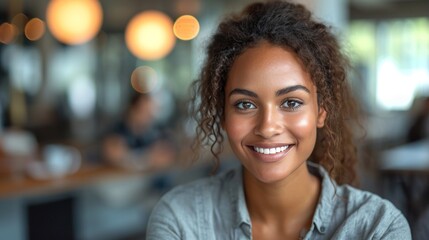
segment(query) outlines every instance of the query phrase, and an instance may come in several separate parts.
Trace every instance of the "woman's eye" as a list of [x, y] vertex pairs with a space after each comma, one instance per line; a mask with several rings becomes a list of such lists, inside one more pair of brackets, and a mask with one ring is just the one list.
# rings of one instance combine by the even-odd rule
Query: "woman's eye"
[[298, 108], [302, 105], [302, 102], [295, 100], [287, 100], [283, 102], [282, 107], [287, 109], [291, 109], [294, 110]]
[[243, 110], [252, 109], [256, 108], [255, 105], [250, 102], [239, 102], [235, 104], [235, 107], [239, 109], [239, 110]]

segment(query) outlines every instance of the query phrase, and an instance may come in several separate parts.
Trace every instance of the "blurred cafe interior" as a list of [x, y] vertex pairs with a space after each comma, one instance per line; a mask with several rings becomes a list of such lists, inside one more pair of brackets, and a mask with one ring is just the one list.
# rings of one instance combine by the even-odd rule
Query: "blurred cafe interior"
[[[204, 154], [193, 164], [191, 146], [195, 133], [195, 124], [188, 115], [191, 82], [198, 77], [199, 68], [204, 60], [204, 46], [222, 16], [239, 10], [253, 0], [23, 0], [0, 0], [0, 239], [16, 240], [55, 239], [80, 239], [85, 240], [108, 239], [123, 240], [144, 239], [146, 223], [152, 208], [162, 194], [177, 185], [213, 174], [210, 154]], [[378, 194], [394, 203], [408, 219], [415, 239], [429, 239], [429, 203], [429, 0], [294, 0], [308, 6], [316, 17], [332, 26], [352, 64], [349, 81], [361, 107], [363, 131], [359, 131], [357, 141], [360, 159], [357, 167], [361, 188]], [[122, 127], [129, 123], [146, 132], [144, 137], [125, 141], [117, 136], [125, 132]], [[238, 164], [226, 146], [218, 172]], [[136, 145], [148, 147], [140, 151]]]

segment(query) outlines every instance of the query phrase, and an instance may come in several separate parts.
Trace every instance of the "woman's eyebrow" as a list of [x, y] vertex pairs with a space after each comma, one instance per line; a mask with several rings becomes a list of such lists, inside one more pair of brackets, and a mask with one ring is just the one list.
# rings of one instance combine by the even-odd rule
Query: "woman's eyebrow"
[[[281, 90], [276, 91], [276, 96], [278, 96], [286, 94], [293, 91], [302, 90], [306, 92], [310, 93], [310, 90], [304, 86], [302, 85], [293, 85], [295, 86], [290, 86], [285, 88], [279, 89]], [[259, 96], [257, 94], [251, 91], [244, 89], [238, 88], [234, 88], [229, 94], [229, 96], [236, 94], [244, 95], [256, 98]]]
[[233, 89], [229, 94], [229, 96], [230, 96], [234, 94], [239, 94], [249, 96], [255, 98], [259, 97], [258, 96], [257, 94], [251, 91], [243, 89], [237, 88]]
[[281, 90], [276, 91], [276, 96], [278, 96], [286, 94], [293, 91], [302, 90], [306, 92], [310, 93], [310, 90], [304, 86], [302, 85], [293, 85], [295, 86], [290, 86], [285, 88], [279, 89]]

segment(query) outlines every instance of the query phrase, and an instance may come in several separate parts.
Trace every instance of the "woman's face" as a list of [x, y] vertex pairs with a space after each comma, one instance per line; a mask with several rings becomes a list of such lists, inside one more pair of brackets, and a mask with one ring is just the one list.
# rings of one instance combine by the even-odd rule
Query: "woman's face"
[[323, 127], [326, 116], [325, 110], [318, 107], [317, 98], [317, 90], [308, 73], [304, 70], [298, 57], [291, 51], [263, 42], [254, 47], [247, 50], [238, 57], [233, 64], [229, 73], [225, 89], [225, 117], [222, 125], [227, 134], [232, 149], [246, 169], [254, 178], [265, 183], [277, 182], [285, 179], [301, 167], [307, 168], [304, 164], [313, 151], [315, 145], [317, 128]]

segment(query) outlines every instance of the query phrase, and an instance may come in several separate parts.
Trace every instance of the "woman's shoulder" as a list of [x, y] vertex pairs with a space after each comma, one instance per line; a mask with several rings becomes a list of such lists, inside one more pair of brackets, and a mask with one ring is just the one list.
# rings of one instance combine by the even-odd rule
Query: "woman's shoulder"
[[[344, 199], [346, 201], [349, 208], [355, 209], [355, 208], [365, 210], [367, 209], [374, 213], [384, 213], [388, 214], [393, 216], [402, 214], [400, 210], [391, 202], [375, 193], [365, 190], [356, 188], [349, 185], [342, 185], [337, 188], [339, 197]], [[386, 216], [383, 214], [381, 214], [381, 216]]]
[[[356, 188], [348, 185], [342, 185], [337, 188], [339, 198], [336, 202], [337, 207], [345, 209], [343, 213], [346, 218], [344, 224], [350, 224], [345, 228], [363, 228], [361, 232], [371, 233], [371, 236], [376, 238], [380, 237], [394, 236], [394, 239], [410, 239], [410, 230], [408, 222], [400, 210], [390, 201], [374, 193]], [[355, 224], [359, 222], [359, 226]], [[402, 236], [402, 238], [398, 238], [398, 236]]]
[[310, 170], [321, 178], [322, 184], [322, 190], [320, 203], [319, 203], [324, 216], [328, 216], [333, 209], [337, 210], [336, 212], [340, 215], [350, 216], [353, 215], [364, 217], [370, 215], [375, 215], [381, 218], [396, 218], [402, 215], [401, 211], [389, 201], [381, 197], [375, 193], [354, 187], [347, 184], [338, 185], [334, 180], [330, 178], [328, 173], [322, 166], [313, 163], [309, 163]]

